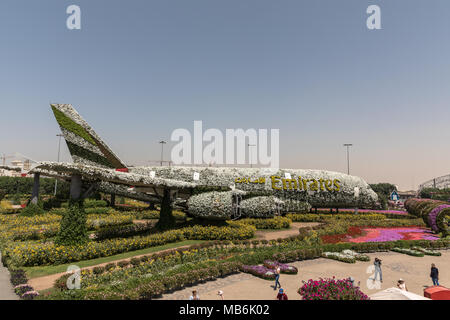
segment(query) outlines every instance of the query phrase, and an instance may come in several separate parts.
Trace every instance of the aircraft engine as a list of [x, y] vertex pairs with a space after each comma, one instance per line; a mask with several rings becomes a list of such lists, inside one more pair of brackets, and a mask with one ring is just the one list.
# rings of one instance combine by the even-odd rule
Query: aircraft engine
[[229, 191], [219, 192], [217, 191], [207, 192], [192, 196], [188, 200], [187, 205], [189, 214], [200, 218], [222, 220], [226, 220], [236, 218], [240, 216], [239, 204], [240, 205], [242, 191], [234, 190], [236, 191]]

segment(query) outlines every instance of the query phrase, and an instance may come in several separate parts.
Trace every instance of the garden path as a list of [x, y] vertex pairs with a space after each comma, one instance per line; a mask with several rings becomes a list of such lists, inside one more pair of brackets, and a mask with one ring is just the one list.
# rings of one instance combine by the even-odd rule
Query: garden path
[[[29, 279], [28, 283], [37, 291], [48, 289], [53, 287], [54, 282], [62, 276], [66, 274], [66, 271], [61, 273], [53, 274], [46, 276]], [[132, 257], [111, 261], [104, 263], [82, 268], [84, 270], [92, 269], [96, 267], [104, 266], [111, 263], [117, 263], [123, 261], [129, 261], [133, 258], [140, 258], [140, 257], [149, 255], [151, 254], [143, 254], [141, 255], [137, 255]], [[159, 251], [151, 253], [152, 254], [160, 253], [177, 249], [187, 248], [191, 246], [187, 245], [186, 246], [182, 246], [174, 248]], [[75, 261], [72, 265], [76, 265]]]
[[202, 299], [202, 293], [208, 292], [208, 297], [214, 296], [216, 297], [208, 299], [219, 299], [217, 292], [225, 287], [233, 285], [239, 286], [240, 283], [244, 283], [254, 278], [252, 275], [245, 273], [237, 273], [239, 274], [232, 275], [222, 278], [218, 278], [214, 280], [194, 286], [188, 287], [170, 294], [164, 294], [159, 300], [188, 300], [191, 295], [193, 290], [197, 290], [199, 294], [200, 299]]
[[[255, 236], [259, 239], [264, 239], [269, 240], [281, 238], [285, 238], [293, 235], [297, 235], [299, 228], [313, 227], [321, 223], [311, 222], [312, 223], [306, 222], [304, 223], [292, 223], [289, 229], [274, 231], [257, 231]], [[65, 274], [64, 272], [36, 278], [29, 279], [29, 283], [35, 290], [39, 291], [51, 288], [56, 280]], [[99, 266], [104, 266], [109, 263], [116, 263], [122, 261], [128, 261], [132, 258], [144, 256], [145, 255], [139, 255], [125, 259], [118, 260], [91, 266], [82, 269], [92, 269]], [[134, 223], [140, 223], [145, 222], [148, 220], [135, 220]], [[169, 250], [158, 251], [160, 252], [169, 251], [174, 249], [167, 249]], [[181, 248], [190, 247], [188, 246], [182, 246]]]
[[322, 223], [314, 222], [295, 222], [293, 223], [292, 223], [289, 229], [276, 230], [270, 231], [258, 230], [255, 235], [256, 238], [259, 239], [271, 240], [275, 240], [279, 238], [285, 238], [299, 234], [299, 228], [313, 227], [318, 225]]
[[[12, 286], [10, 282], [10, 274], [7, 268], [5, 268], [1, 262], [0, 262], [0, 300], [18, 300], [18, 296], [15, 294]], [[0, 261], [1, 261], [1, 252], [0, 254]]]

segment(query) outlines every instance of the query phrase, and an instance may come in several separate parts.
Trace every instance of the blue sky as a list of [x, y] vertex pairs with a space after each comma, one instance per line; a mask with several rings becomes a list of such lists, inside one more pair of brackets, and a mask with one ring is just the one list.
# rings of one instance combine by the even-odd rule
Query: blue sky
[[[20, 152], [38, 160], [56, 160], [58, 127], [51, 114], [49, 102], [72, 103], [81, 114], [126, 162], [136, 164], [159, 159], [159, 140], [168, 138], [175, 128], [193, 129], [193, 120], [203, 120], [204, 128], [280, 128], [280, 163], [282, 167], [325, 169], [346, 172], [346, 155], [343, 143], [354, 143], [351, 155], [351, 172], [371, 182], [392, 182], [407, 190], [432, 177], [450, 173], [449, 120], [450, 82], [450, 2], [443, 0], [418, 1], [352, 0], [180, 0], [80, 1], [44, 0], [38, 1], [4, 0], [0, 4], [0, 103], [2, 114], [0, 130], [0, 153]], [[80, 5], [82, 13], [82, 29], [74, 31], [66, 29], [66, 7], [72, 4]], [[366, 8], [370, 3], [381, 6], [382, 31], [366, 29]], [[63, 160], [71, 160], [64, 146]]]

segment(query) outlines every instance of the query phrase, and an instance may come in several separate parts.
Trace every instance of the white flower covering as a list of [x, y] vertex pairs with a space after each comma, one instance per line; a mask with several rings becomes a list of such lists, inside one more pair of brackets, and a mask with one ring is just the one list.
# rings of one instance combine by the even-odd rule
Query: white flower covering
[[[168, 179], [179, 180], [194, 183], [198, 186], [216, 186], [234, 188], [245, 191], [255, 196], [275, 196], [284, 201], [288, 199], [296, 200], [302, 202], [307, 202], [314, 207], [372, 207], [378, 199], [376, 194], [365, 181], [358, 177], [347, 175], [342, 173], [319, 170], [281, 169], [249, 168], [181, 167], [137, 167], [130, 168], [131, 172], [144, 175], [150, 175], [150, 172], [155, 172], [156, 177], [163, 177]], [[336, 179], [340, 181], [340, 191], [328, 191], [273, 190], [272, 185], [271, 176], [285, 177], [285, 173], [289, 173], [293, 179], [300, 177], [304, 179], [321, 179], [334, 181]], [[256, 181], [261, 178], [265, 178], [265, 183], [236, 183], [236, 178], [238, 181], [244, 178], [250, 179], [252, 181]], [[195, 172], [199, 173], [199, 180], [195, 181], [193, 177]], [[356, 197], [354, 193], [358, 193]]]
[[[360, 178], [340, 173], [318, 170], [280, 169], [236, 168], [160, 167], [131, 167], [127, 173], [91, 165], [45, 162], [35, 168], [35, 173], [43, 170], [70, 176], [74, 174], [82, 175], [85, 180], [99, 181], [128, 186], [133, 186], [145, 188], [146, 192], [152, 192], [152, 188], [177, 190], [187, 198], [190, 196], [188, 203], [189, 212], [196, 216], [220, 219], [229, 218], [233, 211], [233, 194], [241, 193], [245, 196], [241, 203], [241, 214], [245, 216], [258, 217], [268, 217], [280, 212], [306, 212], [312, 207], [370, 207], [377, 201], [377, 197], [366, 182]], [[283, 180], [287, 172], [295, 181], [310, 180], [321, 181], [322, 187], [317, 190], [303, 189], [294, 187], [285, 189]], [[323, 188], [324, 181], [337, 182], [332, 188]], [[148, 201], [148, 197], [142, 197], [143, 201]], [[140, 198], [134, 193], [132, 198]], [[198, 180], [193, 178], [198, 174]], [[280, 190], [274, 189], [274, 185]]]
[[323, 257], [336, 260], [348, 262], [355, 262], [356, 260], [367, 261], [370, 259], [367, 255], [361, 254], [351, 250], [347, 249], [348, 250], [344, 250], [341, 252], [323, 252], [322, 255]]
[[[61, 130], [64, 136], [65, 140], [85, 149], [86, 149], [103, 157], [104, 156], [103, 154], [98, 147], [88, 142], [82, 138], [71, 132], [61, 127]], [[73, 160], [76, 162], [74, 158]]]
[[262, 218], [263, 217], [272, 217], [277, 214], [281, 213], [283, 203], [284, 202], [273, 196], [259, 196], [243, 200], [240, 205], [241, 205], [242, 214], [246, 217]]
[[85, 179], [94, 181], [98, 180], [115, 183], [134, 186], [156, 186], [177, 189], [194, 188], [196, 185], [192, 183], [170, 179], [165, 179], [156, 177], [154, 178], [147, 176], [131, 173], [117, 171], [113, 169], [102, 168], [97, 166], [89, 166], [80, 164], [68, 163], [42, 162], [39, 166], [33, 169], [33, 172], [38, 172], [42, 170], [57, 172], [59, 174], [61, 173], [69, 175], [81, 175]]

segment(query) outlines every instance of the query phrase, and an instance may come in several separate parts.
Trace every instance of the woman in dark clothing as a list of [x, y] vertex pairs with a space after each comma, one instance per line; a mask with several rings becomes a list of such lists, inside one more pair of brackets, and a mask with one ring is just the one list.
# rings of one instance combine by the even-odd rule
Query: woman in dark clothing
[[434, 263], [431, 266], [431, 270], [430, 277], [432, 278], [433, 284], [434, 285], [439, 285], [438, 279], [439, 277], [439, 272]]

